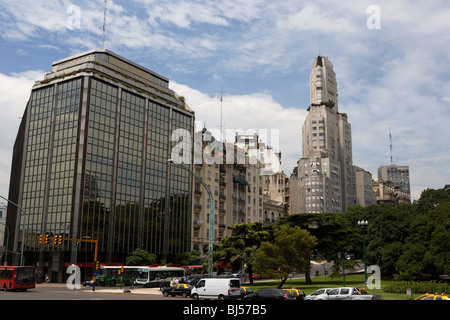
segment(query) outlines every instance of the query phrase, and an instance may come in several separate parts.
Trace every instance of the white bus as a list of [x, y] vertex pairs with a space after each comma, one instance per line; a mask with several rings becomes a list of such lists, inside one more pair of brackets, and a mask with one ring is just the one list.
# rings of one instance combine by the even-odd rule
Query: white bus
[[168, 286], [171, 280], [176, 278], [180, 283], [184, 281], [185, 269], [177, 267], [172, 267], [161, 266], [157, 267], [139, 267], [138, 272], [135, 283], [138, 285], [142, 285], [145, 287], [156, 287], [161, 286], [162, 281], [164, 286]]

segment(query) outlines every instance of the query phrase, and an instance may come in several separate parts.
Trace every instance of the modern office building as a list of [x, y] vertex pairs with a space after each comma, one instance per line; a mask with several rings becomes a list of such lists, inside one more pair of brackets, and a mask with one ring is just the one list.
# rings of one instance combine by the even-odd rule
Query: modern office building
[[320, 55], [314, 60], [310, 77], [311, 104], [308, 109], [309, 113], [302, 127], [302, 157], [298, 162], [298, 171], [291, 176], [290, 187], [291, 213], [319, 213], [328, 212], [332, 213], [345, 212], [348, 207], [355, 204], [354, 175], [352, 157], [352, 149], [351, 126], [348, 122], [347, 114], [339, 112], [336, 75], [328, 58]]
[[[192, 177], [187, 171], [167, 162], [175, 145], [183, 144], [191, 157], [192, 141], [178, 140], [172, 142], [171, 135], [177, 129], [184, 129], [193, 137], [194, 113], [176, 93], [169, 89], [169, 79], [107, 50], [101, 49], [86, 52], [54, 62], [51, 72], [33, 86], [30, 98], [25, 110], [14, 147], [9, 198], [24, 210], [8, 204], [7, 222], [10, 232], [9, 249], [18, 252], [23, 244], [26, 264], [36, 264], [51, 275], [53, 280], [61, 279], [63, 266], [80, 261], [86, 266], [93, 262], [94, 244], [82, 241], [63, 240], [62, 244], [40, 244], [40, 235], [62, 235], [64, 239], [98, 240], [98, 261], [105, 263], [124, 263], [127, 255], [138, 248], [165, 257], [190, 250]], [[22, 231], [25, 240], [22, 245]]]
[[388, 166], [380, 166], [378, 169], [378, 178], [384, 181], [389, 186], [398, 188], [408, 195], [409, 200], [411, 198], [410, 191], [410, 183], [409, 166], [399, 166], [392, 164]]

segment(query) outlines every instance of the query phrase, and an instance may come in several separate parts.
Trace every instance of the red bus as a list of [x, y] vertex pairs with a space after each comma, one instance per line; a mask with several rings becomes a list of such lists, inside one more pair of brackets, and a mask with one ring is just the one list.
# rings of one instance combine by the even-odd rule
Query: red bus
[[25, 291], [29, 289], [35, 288], [36, 277], [35, 276], [35, 267], [29, 266], [0, 266], [0, 289], [7, 290], [16, 290]]

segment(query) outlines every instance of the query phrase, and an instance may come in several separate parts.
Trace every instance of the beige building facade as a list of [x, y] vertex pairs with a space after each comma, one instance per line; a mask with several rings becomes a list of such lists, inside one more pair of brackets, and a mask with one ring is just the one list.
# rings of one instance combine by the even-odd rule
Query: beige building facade
[[308, 109], [309, 113], [302, 127], [302, 157], [298, 162], [298, 172], [291, 177], [290, 186], [291, 213], [318, 213], [329, 212], [333, 213], [346, 211], [348, 207], [356, 203], [352, 154], [352, 148], [351, 127], [346, 114], [338, 112], [338, 100], [336, 76], [331, 63], [327, 57], [318, 56], [313, 63], [310, 79], [311, 105]]
[[355, 182], [356, 200], [356, 204], [366, 207], [372, 205], [376, 205], [376, 199], [375, 194], [373, 190], [372, 183], [372, 174], [369, 172], [359, 167], [354, 166], [355, 174]]

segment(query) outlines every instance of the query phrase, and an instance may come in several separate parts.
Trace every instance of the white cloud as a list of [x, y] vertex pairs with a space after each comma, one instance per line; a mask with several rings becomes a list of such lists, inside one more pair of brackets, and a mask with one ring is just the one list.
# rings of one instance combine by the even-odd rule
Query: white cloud
[[0, 136], [0, 195], [7, 196], [9, 188], [10, 172], [13, 146], [23, 113], [29, 98], [32, 86], [36, 80], [43, 79], [44, 71], [28, 71], [21, 73], [15, 73], [10, 75], [0, 74], [0, 103], [0, 107], [2, 111], [2, 115], [0, 118], [0, 126], [2, 129], [2, 133]]
[[286, 20], [280, 21], [278, 23], [278, 27], [292, 30], [309, 31], [328, 33], [352, 33], [356, 28], [354, 24], [345, 16], [334, 16], [328, 13], [326, 13], [331, 11], [322, 8], [315, 5], [306, 5], [302, 10], [292, 15], [288, 16]]

